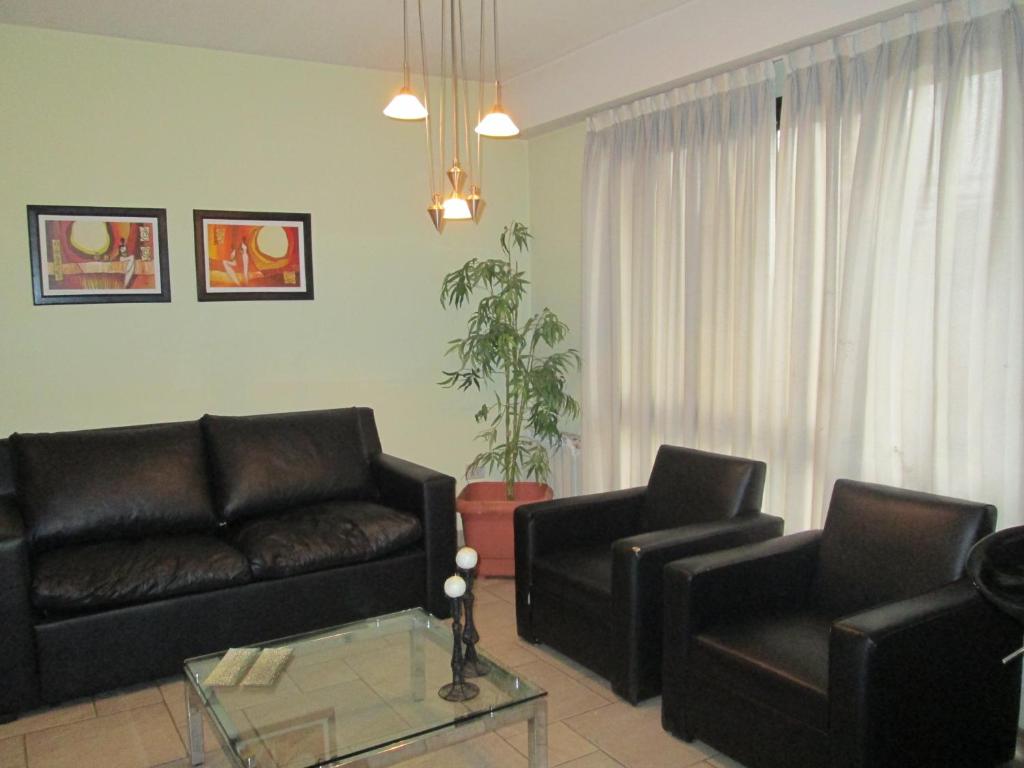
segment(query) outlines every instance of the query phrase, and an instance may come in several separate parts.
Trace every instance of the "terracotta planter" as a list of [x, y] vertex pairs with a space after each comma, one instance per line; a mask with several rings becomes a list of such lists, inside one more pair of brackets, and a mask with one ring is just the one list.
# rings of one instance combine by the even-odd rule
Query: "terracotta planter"
[[468, 484], [459, 494], [456, 500], [456, 507], [462, 518], [464, 532], [467, 545], [476, 549], [479, 555], [478, 576], [515, 576], [513, 516], [515, 508], [523, 504], [552, 499], [554, 493], [549, 485], [533, 482], [516, 482], [515, 487], [515, 500], [506, 499], [506, 483], [494, 481], [481, 481]]

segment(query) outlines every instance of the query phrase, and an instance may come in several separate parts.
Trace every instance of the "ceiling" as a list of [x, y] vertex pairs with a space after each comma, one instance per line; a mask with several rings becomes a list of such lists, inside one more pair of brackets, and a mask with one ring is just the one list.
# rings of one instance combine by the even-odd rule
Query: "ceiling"
[[[0, 0], [0, 22], [164, 43], [387, 70], [402, 69], [402, 0]], [[513, 0], [498, 3], [502, 77], [507, 79], [541, 66], [602, 38], [684, 4], [686, 0]], [[465, 48], [469, 73], [476, 74], [478, 53], [480, 0], [463, 0]], [[430, 70], [437, 73], [442, 0], [422, 0]], [[411, 66], [419, 71], [417, 1], [409, 0]], [[485, 0], [489, 20], [492, 0]], [[492, 45], [484, 44], [490, 57]]]

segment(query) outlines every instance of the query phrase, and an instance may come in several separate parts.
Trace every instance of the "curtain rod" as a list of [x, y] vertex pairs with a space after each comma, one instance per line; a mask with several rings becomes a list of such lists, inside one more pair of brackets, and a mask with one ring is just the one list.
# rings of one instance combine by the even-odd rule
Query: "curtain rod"
[[605, 103], [523, 130], [519, 138], [529, 139], [583, 121], [595, 114], [646, 98], [658, 95], [695, 82], [762, 61], [780, 62], [789, 54], [799, 49], [845, 35], [876, 24], [892, 20], [908, 13], [939, 4], [936, 0], [913, 0], [907, 3], [790, 41], [758, 52], [754, 54], [730, 61]]

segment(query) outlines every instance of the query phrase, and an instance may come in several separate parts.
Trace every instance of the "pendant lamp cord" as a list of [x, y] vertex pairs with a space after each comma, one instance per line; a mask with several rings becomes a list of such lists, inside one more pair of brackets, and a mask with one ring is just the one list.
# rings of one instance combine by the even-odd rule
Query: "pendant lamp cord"
[[[485, 27], [485, 16], [486, 0], [480, 0], [480, 32], [478, 80], [477, 125], [481, 122], [483, 115], [485, 64], [484, 49]], [[477, 182], [479, 187], [483, 188], [483, 157], [481, 151], [481, 135], [476, 133]]]
[[463, 0], [458, 0], [460, 64], [463, 75], [462, 85], [463, 89], [463, 104], [462, 111], [464, 146], [470, 184], [474, 184], [474, 169], [473, 154], [470, 150], [470, 143], [468, 118], [469, 106], [469, 86], [466, 74], [464, 29], [463, 6]]
[[[434, 151], [431, 134], [431, 117], [432, 113], [429, 86], [429, 79], [426, 56], [425, 36], [423, 20], [422, 0], [417, 0], [421, 59], [423, 82], [424, 97], [428, 114], [424, 121], [426, 136], [428, 167], [428, 183], [432, 199], [436, 191], [435, 182], [435, 162]], [[403, 0], [403, 11], [405, 1]], [[406, 70], [408, 78], [408, 67]]]

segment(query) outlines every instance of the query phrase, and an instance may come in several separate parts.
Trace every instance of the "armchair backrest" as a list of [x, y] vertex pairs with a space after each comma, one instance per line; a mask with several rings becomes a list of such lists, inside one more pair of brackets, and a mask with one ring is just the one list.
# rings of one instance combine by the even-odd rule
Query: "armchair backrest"
[[834, 487], [820, 544], [818, 568], [812, 586], [812, 600], [817, 608], [830, 617], [835, 618], [928, 592], [963, 576], [968, 555], [973, 545], [994, 529], [997, 509], [989, 505], [885, 486], [838, 479]]
[[642, 529], [646, 532], [682, 526], [686, 524], [728, 519], [742, 515], [755, 514], [760, 511], [766, 468], [763, 462], [663, 444], [659, 449], [647, 487], [643, 512]]

